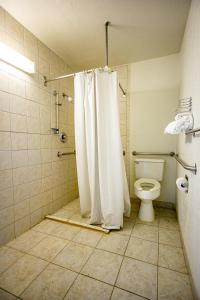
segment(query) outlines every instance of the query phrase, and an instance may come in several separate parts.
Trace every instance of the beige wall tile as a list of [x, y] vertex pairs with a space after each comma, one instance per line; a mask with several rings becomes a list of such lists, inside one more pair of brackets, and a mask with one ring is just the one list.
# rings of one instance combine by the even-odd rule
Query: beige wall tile
[[9, 91], [14, 94], [22, 97], [25, 97], [25, 81], [17, 78], [13, 76], [14, 77], [10, 78], [9, 83]]
[[12, 146], [12, 150], [23, 150], [27, 149], [27, 134], [25, 133], [19, 133], [11, 132], [11, 138]]
[[15, 220], [16, 221], [20, 219], [21, 219], [29, 214], [29, 198], [28, 200], [22, 201], [18, 202], [20, 203], [15, 204], [14, 208], [14, 212]]
[[9, 112], [10, 110], [10, 101], [11, 95], [8, 93], [1, 91], [0, 92], [0, 109], [1, 111], [5, 111]]
[[0, 170], [9, 169], [12, 167], [11, 151], [0, 151]]
[[40, 134], [28, 134], [28, 149], [40, 149]]
[[0, 130], [3, 131], [10, 131], [10, 114], [7, 112], [0, 111]]
[[22, 167], [14, 169], [13, 170], [13, 184], [15, 185], [24, 184], [22, 183], [27, 183], [29, 179], [28, 175], [29, 173], [29, 171], [27, 167]]
[[13, 113], [25, 115], [27, 115], [27, 101], [23, 98], [18, 96], [12, 95], [11, 94], [10, 105], [10, 112]]
[[3, 91], [8, 92], [9, 90], [9, 82], [10, 78], [7, 73], [4, 72], [0, 70], [0, 90]]
[[[36, 73], [31, 76], [4, 63], [0, 71], [0, 192], [1, 196], [0, 209], [6, 209], [10, 206], [15, 212], [15, 222], [8, 226], [5, 218], [2, 218], [2, 224], [3, 228], [0, 232], [1, 244], [22, 233], [31, 226], [39, 222], [47, 214], [56, 210], [75, 197], [75, 178], [76, 174], [75, 170], [75, 164], [66, 164], [64, 160], [60, 162], [57, 156], [57, 151], [67, 151], [69, 146], [74, 148], [73, 104], [63, 103], [63, 107], [60, 110], [60, 128], [66, 131], [70, 128], [70, 135], [68, 144], [64, 145], [60, 142], [57, 136], [52, 135], [51, 128], [51, 116], [54, 112], [55, 102], [50, 86], [44, 87], [43, 76], [49, 74], [51, 65], [51, 71], [58, 75], [62, 72], [70, 72], [69, 68], [64, 66], [64, 62], [51, 51], [32, 34], [7, 13], [0, 8], [0, 40], [6, 42], [10, 47], [23, 54], [35, 62], [36, 66]], [[55, 84], [55, 88], [62, 92], [66, 91], [66, 82]], [[54, 160], [60, 164], [55, 173], [52, 168], [52, 163]], [[52, 157], [52, 146], [55, 148]], [[28, 208], [29, 201], [31, 208], [30, 212]], [[70, 82], [68, 85], [73, 89]], [[56, 141], [52, 145], [52, 140]]]
[[41, 178], [41, 165], [32, 165], [34, 166], [29, 166], [28, 169], [28, 179], [30, 182]]
[[14, 195], [14, 203], [17, 203], [26, 199], [30, 196], [30, 188], [28, 183], [23, 183], [25, 184], [19, 184], [21, 185], [14, 186], [13, 197]]
[[10, 15], [6, 12], [5, 17], [5, 27], [6, 31], [7, 31], [12, 34], [13, 38], [19, 40], [21, 42], [23, 42], [23, 26], [19, 23]]
[[13, 168], [22, 167], [27, 165], [28, 163], [28, 157], [27, 150], [18, 150], [16, 151], [12, 151], [12, 164]]
[[31, 101], [27, 101], [27, 113], [28, 117], [35, 118], [39, 118], [40, 116], [40, 105], [38, 103]]
[[27, 132], [27, 117], [25, 116], [15, 114], [11, 114], [11, 131], [18, 132]]
[[40, 120], [36, 118], [32, 118], [28, 117], [27, 119], [28, 125], [28, 133], [40, 133]]
[[28, 150], [28, 161], [29, 165], [31, 165], [40, 164], [41, 162], [41, 157], [40, 150]]
[[0, 190], [10, 187], [11, 187], [12, 183], [12, 170], [2, 170], [4, 171], [0, 171]]
[[2, 209], [13, 205], [13, 188], [9, 188], [1, 190], [0, 191], [0, 210]]
[[5, 208], [0, 211], [0, 229], [1, 229], [6, 226], [14, 222], [14, 216], [13, 207], [11, 206], [6, 208]]
[[9, 132], [0, 132], [0, 150], [11, 150], [11, 137]]
[[15, 223], [11, 224], [5, 227], [1, 230], [0, 231], [0, 246], [4, 245], [10, 241], [15, 237], [14, 228], [14, 224]]
[[25, 232], [30, 229], [30, 215], [28, 215], [19, 220], [15, 222], [15, 237], [17, 237], [24, 233]]

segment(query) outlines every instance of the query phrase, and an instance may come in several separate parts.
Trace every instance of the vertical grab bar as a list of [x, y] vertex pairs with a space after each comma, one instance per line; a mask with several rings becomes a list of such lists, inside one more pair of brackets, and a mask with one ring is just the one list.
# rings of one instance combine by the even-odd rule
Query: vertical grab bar
[[59, 132], [59, 111], [58, 106], [61, 106], [61, 104], [59, 104], [59, 92], [56, 91], [56, 89], [53, 93], [54, 97], [55, 95], [55, 99], [56, 115], [56, 126], [55, 128], [51, 128], [54, 132], [54, 134], [58, 134]]

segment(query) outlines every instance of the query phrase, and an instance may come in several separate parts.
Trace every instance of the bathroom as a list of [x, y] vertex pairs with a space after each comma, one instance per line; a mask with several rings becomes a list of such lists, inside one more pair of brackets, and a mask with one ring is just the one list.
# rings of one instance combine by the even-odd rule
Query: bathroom
[[0, 0], [0, 299], [50, 300], [69, 299], [91, 300], [95, 299], [130, 300], [156, 299], [161, 300], [200, 300], [200, 236], [199, 232], [200, 220], [200, 154], [200, 83], [200, 0], [118, 0], [61, 0], [57, 1], [31, 0]]

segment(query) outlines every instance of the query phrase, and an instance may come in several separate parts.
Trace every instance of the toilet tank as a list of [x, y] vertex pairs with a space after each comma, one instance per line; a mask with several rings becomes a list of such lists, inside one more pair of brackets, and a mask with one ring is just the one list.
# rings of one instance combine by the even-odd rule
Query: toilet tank
[[152, 159], [138, 158], [134, 160], [135, 170], [136, 179], [141, 178], [149, 178], [161, 181], [163, 177], [164, 165], [164, 160], [162, 159]]

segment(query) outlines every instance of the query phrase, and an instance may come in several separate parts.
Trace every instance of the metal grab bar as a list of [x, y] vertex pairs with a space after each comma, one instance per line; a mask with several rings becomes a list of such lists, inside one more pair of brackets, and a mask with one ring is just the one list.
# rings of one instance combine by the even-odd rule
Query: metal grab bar
[[76, 154], [75, 149], [74, 151], [68, 152], [57, 152], [57, 156], [60, 157], [70, 155], [75, 155]]
[[195, 128], [197, 129], [188, 130], [190, 131], [185, 132], [185, 135], [193, 134], [194, 137], [196, 133], [199, 132], [200, 134], [200, 128]]
[[194, 172], [195, 175], [197, 172], [197, 168], [196, 164], [193, 166], [187, 164], [180, 158], [179, 158], [178, 154], [175, 154], [174, 157], [178, 163], [180, 163], [183, 168], [190, 171]]
[[[71, 152], [57, 152], [57, 156], [60, 157], [68, 155], [73, 155], [74, 154], [75, 156], [76, 152], [75, 150]], [[127, 155], [126, 154], [125, 150], [123, 150], [123, 156]]]
[[158, 155], [169, 156], [174, 157], [178, 163], [180, 163], [183, 168], [192, 172], [194, 172], [195, 175], [197, 172], [197, 166], [196, 164], [192, 166], [187, 164], [180, 158], [179, 158], [178, 154], [176, 154], [173, 152], [168, 153], [156, 152], [140, 152], [134, 151], [133, 150], [132, 155], [155, 155], [160, 156]]
[[153, 155], [168, 156], [172, 156], [172, 157], [176, 154], [173, 152], [166, 153], [158, 152], [140, 152], [134, 151], [133, 150], [132, 155], [136, 156], [134, 155]]

